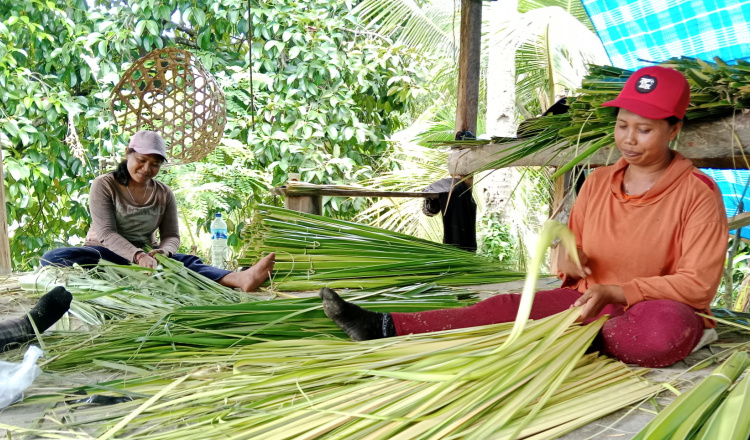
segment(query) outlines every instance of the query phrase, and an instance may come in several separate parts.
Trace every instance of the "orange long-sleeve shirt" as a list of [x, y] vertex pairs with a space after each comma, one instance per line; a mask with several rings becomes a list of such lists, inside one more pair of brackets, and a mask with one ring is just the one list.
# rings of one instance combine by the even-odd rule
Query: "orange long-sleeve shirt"
[[[563, 278], [563, 287], [574, 288], [583, 293], [593, 284], [620, 284], [625, 292], [628, 307], [645, 300], [668, 299], [682, 302], [704, 313], [710, 314], [709, 306], [719, 286], [727, 250], [728, 226], [721, 194], [715, 182], [696, 168], [690, 160], [675, 152], [673, 160], [667, 170], [649, 191], [640, 196], [629, 196], [624, 193], [622, 184], [627, 162], [622, 158], [614, 165], [597, 169], [586, 180], [572, 210], [569, 225], [576, 237], [578, 246], [587, 254], [591, 276], [579, 280]], [[704, 319], [706, 327], [715, 327], [715, 321]]]

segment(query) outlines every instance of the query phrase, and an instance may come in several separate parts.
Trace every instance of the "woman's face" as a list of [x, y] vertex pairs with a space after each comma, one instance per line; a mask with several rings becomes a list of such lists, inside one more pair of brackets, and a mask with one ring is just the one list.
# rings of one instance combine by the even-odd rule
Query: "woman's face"
[[656, 165], [663, 162], [668, 162], [671, 156], [668, 147], [669, 142], [675, 139], [681, 128], [682, 122], [670, 126], [665, 119], [648, 119], [623, 108], [619, 108], [614, 136], [616, 144], [624, 159], [631, 165], [644, 166]]
[[156, 154], [141, 154], [133, 151], [127, 154], [127, 168], [132, 180], [139, 184], [145, 184], [151, 179], [158, 175], [163, 162], [163, 158]]

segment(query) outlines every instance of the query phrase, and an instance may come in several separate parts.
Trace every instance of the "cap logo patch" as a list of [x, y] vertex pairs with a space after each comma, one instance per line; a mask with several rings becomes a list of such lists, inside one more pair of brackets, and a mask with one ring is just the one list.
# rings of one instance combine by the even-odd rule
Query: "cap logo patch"
[[656, 88], [657, 83], [657, 79], [649, 75], [644, 75], [638, 79], [636, 86], [636, 90], [641, 93], [648, 93], [652, 91]]

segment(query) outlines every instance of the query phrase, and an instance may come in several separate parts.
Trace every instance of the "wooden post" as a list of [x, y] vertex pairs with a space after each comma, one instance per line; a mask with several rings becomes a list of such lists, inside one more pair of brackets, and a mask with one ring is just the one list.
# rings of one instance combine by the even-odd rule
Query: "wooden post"
[[481, 50], [482, 0], [462, 0], [461, 9], [459, 64], [458, 93], [455, 132], [464, 131], [469, 131], [475, 135], [477, 134], [477, 123]]
[[2, 150], [0, 147], [0, 177], [2, 177], [2, 184], [0, 184], [0, 275], [7, 275], [11, 273], [12, 269], [9, 246], [9, 240], [7, 218], [4, 185], [5, 180], [4, 175], [3, 159], [2, 154]]
[[294, 196], [287, 195], [285, 199], [285, 208], [295, 211], [317, 215], [323, 215], [322, 204], [322, 196], [318, 195]]

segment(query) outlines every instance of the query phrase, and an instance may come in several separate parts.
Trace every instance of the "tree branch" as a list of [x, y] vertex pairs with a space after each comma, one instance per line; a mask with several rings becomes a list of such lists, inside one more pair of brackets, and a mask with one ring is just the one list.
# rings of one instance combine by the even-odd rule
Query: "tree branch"
[[199, 46], [193, 41], [185, 38], [179, 37], [173, 37], [173, 41], [178, 44], [180, 44], [194, 48], [199, 48]]
[[727, 264], [723, 271], [724, 285], [724, 292], [723, 296], [724, 302], [724, 307], [727, 309], [732, 310], [734, 305], [733, 290], [733, 274], [734, 268], [733, 263], [734, 257], [739, 247], [739, 244], [741, 240], [741, 228], [737, 228], [732, 245], [728, 251]]
[[197, 32], [194, 30], [186, 27], [167, 20], [162, 19], [162, 21], [163, 25], [172, 27], [173, 28], [183, 32], [193, 37], [197, 37]]

